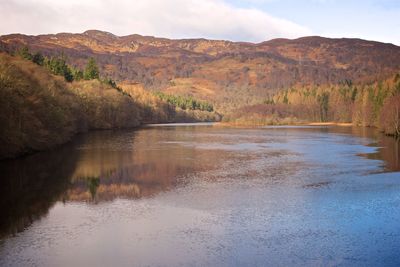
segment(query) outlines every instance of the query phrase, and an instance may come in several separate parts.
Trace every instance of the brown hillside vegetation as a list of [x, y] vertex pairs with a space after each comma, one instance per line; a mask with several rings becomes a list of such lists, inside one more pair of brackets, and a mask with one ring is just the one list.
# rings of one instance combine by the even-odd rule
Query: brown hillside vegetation
[[122, 94], [111, 87], [102, 85], [97, 81], [91, 81], [67, 84], [63, 78], [52, 75], [46, 70], [28, 61], [0, 53], [0, 123], [2, 130], [0, 136], [0, 158], [11, 157], [31, 151], [47, 149], [55, 145], [63, 143], [70, 139], [72, 135], [78, 132], [94, 128], [108, 129], [117, 127], [130, 127], [140, 125], [140, 114], [137, 106], [131, 98]]
[[391, 135], [399, 135], [400, 131], [400, 75], [398, 74], [392, 78], [387, 80], [366, 85], [355, 85], [349, 82], [334, 86], [304, 87], [284, 90], [271, 97], [264, 100], [264, 103], [255, 105], [246, 106], [242, 108], [236, 113], [224, 118], [227, 122], [238, 124], [287, 124], [311, 122], [324, 122], [331, 121], [345, 123], [353, 123], [357, 125], [378, 127], [384, 132]]
[[1, 48], [10, 51], [27, 44], [32, 51], [41, 51], [46, 55], [65, 54], [70, 64], [82, 68], [88, 57], [94, 57], [99, 64], [101, 74], [119, 82], [124, 81], [141, 84], [145, 89], [170, 92], [193, 96], [199, 99], [212, 101], [218, 110], [227, 113], [245, 105], [258, 104], [260, 99], [292, 87], [337, 85], [346, 80], [350, 80], [355, 84], [365, 84], [389, 78], [400, 70], [400, 47], [394, 45], [355, 39], [333, 39], [318, 37], [306, 37], [293, 40], [285, 39], [277, 39], [256, 44], [250, 43], [197, 39], [188, 39], [176, 40], [136, 35], [118, 36], [102, 31], [91, 30], [80, 34], [63, 33], [52, 35], [29, 36], [17, 34], [0, 36]]
[[174, 122], [206, 122], [221, 121], [221, 115], [217, 112], [192, 109], [186, 109], [184, 110], [161, 99], [155, 94], [145, 90], [142, 85], [136, 83], [122, 82], [120, 85], [124, 92], [132, 96], [133, 99], [140, 105], [142, 114], [142, 123]]
[[[318, 37], [306, 37], [293, 40], [277, 39], [257, 44], [250, 43], [196, 39], [174, 40], [136, 35], [118, 36], [105, 32], [92, 30], [79, 34], [64, 33], [52, 35], [29, 36], [18, 34], [0, 36], [0, 50], [27, 58], [31, 61], [0, 53], [0, 124], [2, 128], [0, 135], [0, 158], [17, 156], [27, 152], [45, 149], [69, 140], [73, 134], [90, 129], [107, 129], [132, 127], [145, 123], [172, 122], [216, 121], [222, 118], [215, 110], [225, 115], [225, 121], [242, 124], [286, 124], [312, 122], [351, 122], [358, 125], [378, 127], [388, 134], [399, 134], [400, 56], [400, 46], [356, 39], [333, 39]], [[92, 62], [93, 78], [85, 68], [88, 62]], [[41, 52], [42, 59], [38, 65], [32, 63]], [[58, 70], [59, 62], [67, 69]]]
[[0, 158], [13, 157], [32, 151], [44, 150], [67, 141], [76, 133], [93, 129], [108, 129], [134, 127], [146, 122], [178, 122], [212, 120], [216, 119], [216, 113], [212, 112], [181, 110], [161, 100], [142, 90], [136, 90], [132, 95], [97, 80], [66, 82], [63, 77], [53, 75], [46, 69], [20, 57], [14, 57], [0, 52], [0, 123], [1, 127], [0, 138]]

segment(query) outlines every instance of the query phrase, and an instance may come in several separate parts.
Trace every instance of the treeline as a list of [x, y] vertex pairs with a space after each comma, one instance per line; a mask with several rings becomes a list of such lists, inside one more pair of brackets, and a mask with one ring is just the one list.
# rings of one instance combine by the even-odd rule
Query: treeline
[[[133, 99], [141, 105], [142, 109], [142, 117], [144, 123], [171, 122], [194, 122], [199, 121], [208, 122], [221, 120], [221, 115], [214, 111], [195, 109], [184, 109], [173, 104], [175, 102], [168, 102], [165, 98], [161, 98], [159, 93], [153, 93], [144, 89], [142, 85], [133, 83], [123, 83], [122, 87], [125, 92], [132, 96]], [[197, 104], [200, 101], [194, 100]], [[176, 97], [175, 95], [170, 97]]]
[[39, 52], [32, 53], [26, 45], [13, 53], [40, 66], [42, 66], [49, 70], [53, 75], [63, 76], [66, 81], [68, 82], [84, 80], [92, 80], [97, 79], [102, 82], [110, 85], [116, 89], [122, 89], [117, 86], [116, 82], [109, 78], [105, 77], [100, 78], [100, 73], [99, 68], [94, 58], [89, 58], [87, 63], [84, 69], [82, 70], [76, 67], [67, 64], [67, 57], [63, 54], [58, 56], [54, 56], [48, 57]]
[[390, 79], [366, 85], [354, 85], [351, 80], [346, 80], [337, 85], [325, 87], [321, 86], [294, 88], [282, 91], [275, 95], [266, 98], [261, 104], [244, 107], [226, 118], [227, 121], [239, 121], [243, 122], [252, 120], [258, 122], [255, 124], [281, 124], [283, 119], [296, 123], [307, 122], [351, 122], [357, 125], [378, 127], [387, 134], [394, 135], [400, 135], [400, 75], [398, 74]]
[[84, 70], [78, 68], [67, 64], [67, 60], [66, 55], [62, 54], [58, 56], [54, 56], [48, 57], [44, 56], [39, 52], [31, 53], [27, 46], [21, 48], [14, 53], [24, 59], [29, 60], [38, 65], [44, 67], [49, 70], [52, 74], [64, 77], [65, 81], [69, 82], [87, 80], [98, 80], [102, 83], [108, 85], [122, 93], [128, 96], [130, 95], [123, 91], [121, 87], [118, 86], [116, 82], [110, 78], [106, 77], [100, 77], [100, 72], [97, 63], [93, 57], [89, 58]]
[[154, 94], [161, 99], [171, 104], [184, 110], [198, 110], [212, 112], [214, 111], [213, 105], [207, 102], [203, 101], [196, 100], [190, 96], [188, 97], [176, 95], [171, 95], [160, 92], [155, 92]]

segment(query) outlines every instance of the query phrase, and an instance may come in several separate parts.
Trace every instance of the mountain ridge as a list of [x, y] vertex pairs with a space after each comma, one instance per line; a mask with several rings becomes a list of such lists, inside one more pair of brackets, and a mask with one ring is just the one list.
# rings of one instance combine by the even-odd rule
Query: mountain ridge
[[271, 42], [280, 41], [293, 41], [305, 39], [314, 39], [318, 38], [328, 40], [359, 40], [367, 42], [383, 44], [392, 45], [398, 47], [399, 46], [389, 42], [383, 42], [375, 40], [370, 40], [354, 37], [327, 37], [320, 35], [315, 35], [303, 36], [296, 38], [288, 38], [280, 37], [262, 41], [258, 42], [242, 41], [235, 41], [224, 39], [209, 39], [204, 37], [192, 38], [177, 38], [159, 37], [152, 35], [144, 35], [135, 33], [126, 35], [117, 35], [112, 33], [112, 32], [94, 29], [90, 29], [81, 33], [77, 32], [64, 32], [44, 34], [36, 34], [12, 33], [0, 35], [0, 37], [8, 37], [16, 35], [22, 36], [33, 37], [53, 36], [60, 35], [85, 35], [92, 36], [99, 35], [110, 36], [118, 38], [134, 37], [143, 38], [150, 38], [163, 40], [176, 41], [193, 41], [197, 40], [212, 41], [220, 41], [232, 43], [257, 45]]
[[229, 109], [234, 109], [242, 105], [253, 104], [279, 91], [294, 87], [313, 86], [329, 86], [349, 81], [356, 84], [366, 84], [389, 78], [400, 70], [400, 47], [393, 44], [370, 41], [354, 38], [329, 38], [318, 36], [311, 36], [294, 39], [279, 38], [257, 43], [228, 41], [224, 40], [210, 40], [202, 38], [190, 39], [172, 39], [134, 34], [123, 36], [118, 36], [108, 32], [96, 30], [89, 30], [82, 33], [63, 33], [32, 36], [17, 34], [0, 36], [1, 50], [14, 51], [22, 46], [27, 46], [33, 51], [39, 51], [48, 56], [56, 55], [62, 53], [67, 56], [69, 63], [82, 69], [88, 57], [94, 57], [99, 65], [101, 74], [122, 83], [140, 83], [146, 89], [193, 96], [200, 99], [215, 101], [216, 105], [220, 107], [229, 103]]

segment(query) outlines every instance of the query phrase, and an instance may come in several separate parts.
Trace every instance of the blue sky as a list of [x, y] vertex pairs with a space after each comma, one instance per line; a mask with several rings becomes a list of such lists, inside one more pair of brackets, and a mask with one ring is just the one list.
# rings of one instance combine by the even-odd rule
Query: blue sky
[[65, 32], [82, 32], [89, 29], [96, 29], [108, 31], [117, 35], [126, 35], [134, 33], [172, 38], [198, 38], [223, 39], [239, 41], [259, 42], [275, 38], [294, 38], [310, 35], [319, 35], [329, 37], [350, 37], [394, 43], [400, 46], [400, 0], [296, 0], [111, 0], [0, 0], [0, 34], [18, 33], [33, 34], [39, 34]]
[[229, 0], [230, 4], [240, 7], [260, 9], [274, 16], [284, 18], [311, 29], [314, 34], [336, 37], [356, 37], [396, 43], [400, 45], [400, 0]]

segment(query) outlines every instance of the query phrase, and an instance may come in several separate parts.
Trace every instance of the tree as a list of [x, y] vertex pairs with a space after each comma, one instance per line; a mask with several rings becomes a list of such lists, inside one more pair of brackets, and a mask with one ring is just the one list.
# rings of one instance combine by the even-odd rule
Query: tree
[[69, 67], [67, 65], [66, 68], [64, 70], [63, 75], [66, 81], [71, 82], [74, 80], [74, 77]]
[[83, 71], [78, 68], [72, 67], [71, 70], [72, 75], [74, 80], [77, 81], [82, 80], [83, 78]]
[[284, 105], [285, 104], [289, 104], [288, 95], [286, 90], [283, 100]]
[[323, 92], [321, 96], [320, 94], [317, 98], [318, 101], [320, 105], [320, 119], [322, 122], [327, 121], [328, 115], [329, 96], [329, 93], [325, 92]]
[[40, 52], [36, 52], [32, 57], [32, 62], [33, 62], [38, 65], [43, 66], [45, 58], [44, 57]]
[[23, 47], [18, 50], [18, 55], [23, 58], [28, 60], [32, 60], [32, 54], [30, 52], [28, 47], [26, 46]]
[[96, 62], [94, 58], [90, 58], [85, 68], [83, 75], [85, 80], [98, 79], [99, 79], [99, 69]]
[[103, 82], [107, 84], [116, 89], [117, 87], [118, 89], [118, 87], [115, 81], [110, 78], [108, 78], [103, 81]]
[[353, 89], [351, 99], [353, 103], [355, 102], [357, 95], [358, 91], [357, 87], [353, 87], [355, 88]]
[[66, 63], [66, 59], [63, 55], [60, 57], [52, 57], [48, 60], [44, 61], [46, 66], [53, 74], [58, 75], [64, 76], [65, 80], [69, 82], [73, 81], [74, 77], [71, 70], [67, 64]]
[[264, 104], [270, 105], [274, 105], [275, 103], [273, 99], [273, 98], [268, 97], [265, 101], [264, 99]]
[[385, 102], [381, 113], [380, 120], [380, 127], [386, 134], [391, 135], [400, 136], [400, 94], [397, 94], [397, 95], [389, 97]]

